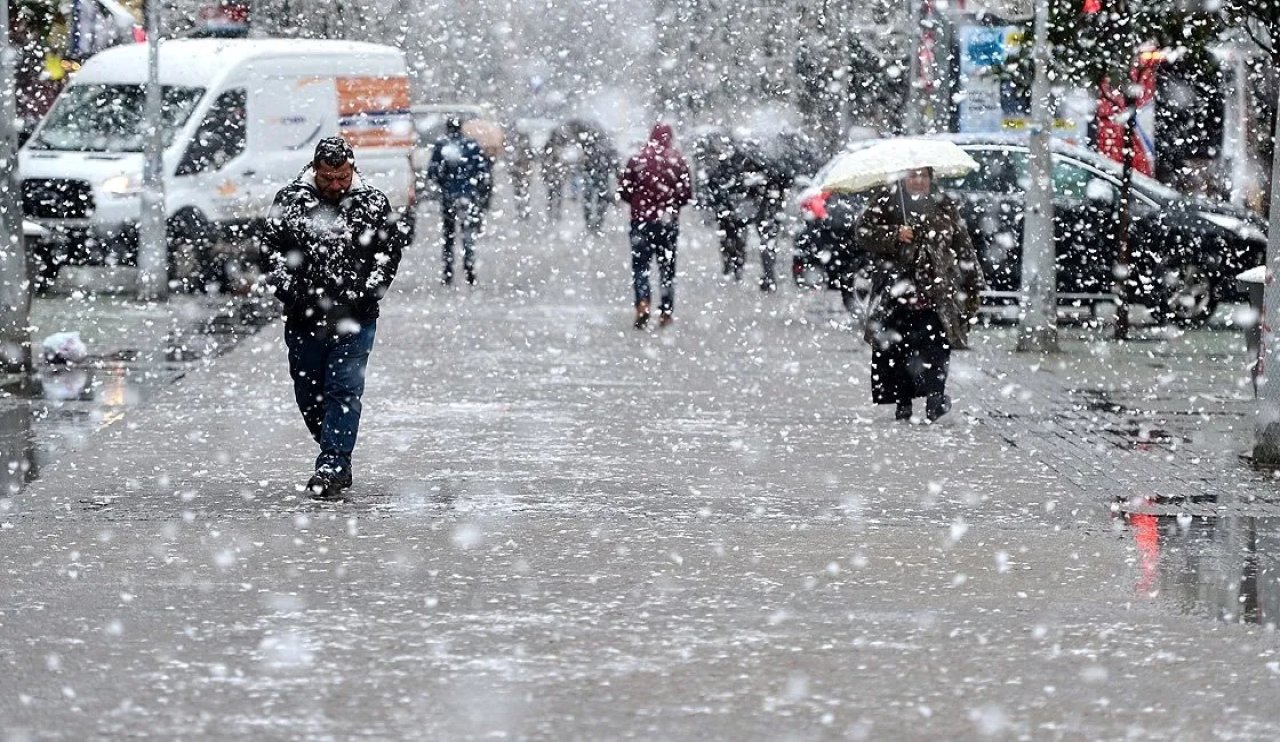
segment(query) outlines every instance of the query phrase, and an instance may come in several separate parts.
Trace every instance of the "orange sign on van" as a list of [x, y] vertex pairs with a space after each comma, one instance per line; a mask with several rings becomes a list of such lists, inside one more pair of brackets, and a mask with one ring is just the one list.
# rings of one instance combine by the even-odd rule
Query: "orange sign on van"
[[414, 145], [412, 120], [409, 110], [410, 92], [409, 81], [406, 76], [390, 77], [338, 77], [336, 81], [341, 134], [353, 147], [376, 148], [408, 148]]

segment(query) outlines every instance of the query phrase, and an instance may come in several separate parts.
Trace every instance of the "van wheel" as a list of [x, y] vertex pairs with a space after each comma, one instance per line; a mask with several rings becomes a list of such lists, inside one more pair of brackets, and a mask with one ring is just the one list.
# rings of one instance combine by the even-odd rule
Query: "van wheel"
[[42, 243], [28, 243], [29, 269], [33, 287], [36, 293], [43, 294], [54, 284], [62, 264], [57, 258], [52, 247]]
[[213, 253], [215, 234], [213, 226], [197, 211], [190, 209], [179, 212], [169, 219], [167, 227], [169, 259], [169, 283], [171, 290], [186, 293], [203, 289], [212, 283], [220, 283], [222, 277], [215, 264]]

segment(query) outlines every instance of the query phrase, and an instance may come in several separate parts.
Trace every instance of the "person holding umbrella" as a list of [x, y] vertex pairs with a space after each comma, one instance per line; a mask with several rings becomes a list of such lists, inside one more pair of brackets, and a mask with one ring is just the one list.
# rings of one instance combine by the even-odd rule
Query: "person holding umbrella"
[[906, 148], [905, 178], [883, 167], [880, 176], [864, 182], [890, 181], [871, 201], [855, 228], [859, 246], [876, 261], [873, 277], [872, 300], [866, 319], [865, 338], [873, 348], [871, 369], [873, 402], [896, 405], [895, 420], [912, 420], [914, 397], [926, 398], [926, 421], [933, 422], [947, 413], [952, 405], [946, 390], [951, 348], [966, 346], [969, 323], [976, 316], [984, 283], [980, 265], [966, 226], [954, 202], [934, 188], [934, 163], [953, 175], [976, 169], [978, 164], [958, 149], [935, 159], [911, 151], [910, 139], [892, 143]]

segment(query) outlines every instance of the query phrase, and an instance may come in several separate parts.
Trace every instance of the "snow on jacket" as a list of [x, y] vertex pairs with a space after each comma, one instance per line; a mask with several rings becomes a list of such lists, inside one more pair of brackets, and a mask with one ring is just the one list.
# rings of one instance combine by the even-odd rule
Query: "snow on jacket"
[[337, 204], [323, 200], [315, 185], [313, 169], [308, 165], [297, 179], [278, 192], [267, 218], [262, 242], [268, 263], [268, 284], [285, 306], [289, 320], [313, 318], [317, 321], [337, 322], [349, 318], [360, 322], [378, 318], [378, 304], [394, 279], [404, 247], [412, 240], [412, 223], [395, 215], [385, 194], [366, 184], [357, 172], [349, 190]]
[[629, 160], [619, 179], [619, 197], [631, 205], [632, 222], [674, 222], [678, 217], [679, 210], [692, 200], [692, 189], [690, 172], [686, 161], [672, 145], [672, 130], [667, 124], [658, 124], [653, 127], [649, 140], [643, 148]]
[[486, 205], [490, 197], [492, 178], [492, 167], [489, 159], [477, 141], [457, 131], [440, 138], [434, 145], [426, 177], [439, 186], [442, 198], [448, 201], [466, 199]]

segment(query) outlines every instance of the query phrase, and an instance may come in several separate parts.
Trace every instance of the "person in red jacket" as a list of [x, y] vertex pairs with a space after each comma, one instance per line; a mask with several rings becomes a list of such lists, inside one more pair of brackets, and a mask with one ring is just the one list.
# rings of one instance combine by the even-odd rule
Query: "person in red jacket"
[[658, 265], [661, 297], [659, 306], [661, 327], [669, 325], [673, 319], [679, 211], [693, 199], [690, 172], [685, 160], [672, 144], [673, 134], [670, 125], [659, 123], [653, 127], [648, 141], [642, 149], [628, 161], [619, 179], [619, 195], [631, 208], [630, 238], [636, 309], [635, 328], [642, 329], [647, 325], [650, 314], [650, 270], [655, 258]]

